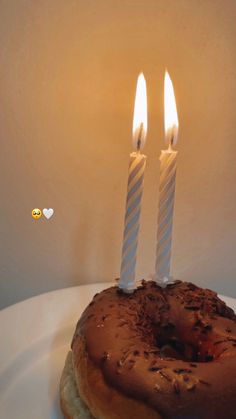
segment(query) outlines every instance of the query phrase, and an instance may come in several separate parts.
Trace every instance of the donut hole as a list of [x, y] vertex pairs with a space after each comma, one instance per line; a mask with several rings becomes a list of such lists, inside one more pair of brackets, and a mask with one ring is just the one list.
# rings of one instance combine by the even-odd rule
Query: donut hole
[[162, 344], [156, 344], [160, 350], [160, 356], [163, 358], [167, 358], [180, 359], [186, 362], [210, 362], [214, 360], [214, 356], [215, 355], [208, 353], [212, 351], [204, 350], [203, 352], [199, 346], [195, 346], [191, 344], [186, 342], [182, 342], [175, 338], [169, 340]]
[[210, 362], [214, 360], [216, 356], [214, 347], [207, 340], [203, 341], [196, 339], [186, 341], [182, 336], [178, 336], [173, 329], [172, 334], [170, 331], [162, 333], [157, 333], [155, 337], [155, 346], [157, 346], [160, 351], [161, 358], [166, 358], [179, 359], [186, 362]]
[[174, 338], [168, 340], [162, 344], [158, 343], [157, 345], [160, 350], [160, 356], [163, 358], [169, 358], [180, 359], [187, 362], [197, 362], [198, 359], [197, 354], [197, 349], [193, 347], [193, 346], [180, 341], [178, 339]]

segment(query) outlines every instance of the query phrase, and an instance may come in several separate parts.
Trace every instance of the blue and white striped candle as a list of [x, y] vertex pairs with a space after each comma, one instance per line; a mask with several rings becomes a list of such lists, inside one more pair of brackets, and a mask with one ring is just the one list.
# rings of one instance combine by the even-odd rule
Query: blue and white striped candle
[[173, 86], [168, 73], [166, 71], [165, 78], [164, 98], [165, 112], [165, 131], [166, 141], [168, 145], [168, 149], [161, 152], [160, 159], [161, 164], [160, 169], [159, 203], [157, 240], [155, 274], [155, 279], [158, 285], [165, 287], [171, 280], [170, 273], [172, 238], [173, 217], [175, 194], [175, 184], [177, 164], [177, 151], [173, 150], [173, 148], [177, 142], [178, 128], [178, 118], [174, 93]]
[[147, 129], [147, 106], [146, 83], [143, 73], [138, 76], [134, 111], [133, 128], [133, 143], [136, 151], [130, 154], [126, 206], [123, 241], [121, 268], [119, 286], [124, 292], [130, 293], [136, 288], [135, 281], [136, 256], [137, 254], [138, 238], [140, 222], [141, 206], [142, 196], [143, 192], [144, 176], [146, 164], [146, 156], [140, 152], [144, 147]]

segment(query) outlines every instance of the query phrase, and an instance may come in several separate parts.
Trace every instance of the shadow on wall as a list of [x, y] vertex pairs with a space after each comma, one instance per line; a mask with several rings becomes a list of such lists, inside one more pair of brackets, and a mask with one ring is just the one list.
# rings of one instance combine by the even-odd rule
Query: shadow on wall
[[[117, 217], [115, 211], [105, 206], [105, 202], [97, 203], [96, 208], [92, 208], [89, 203], [81, 208], [80, 221], [74, 235], [72, 254], [73, 261], [72, 266], [72, 274], [74, 279], [74, 283], [87, 284], [114, 280], [118, 273], [115, 269], [119, 266], [119, 252], [117, 252], [120, 243], [117, 231], [116, 223]], [[112, 272], [113, 277], [110, 276]]]

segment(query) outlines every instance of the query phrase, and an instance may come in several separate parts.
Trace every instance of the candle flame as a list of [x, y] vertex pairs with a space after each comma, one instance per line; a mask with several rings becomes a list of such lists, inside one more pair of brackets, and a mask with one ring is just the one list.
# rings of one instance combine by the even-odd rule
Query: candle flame
[[145, 144], [145, 140], [147, 131], [147, 103], [146, 82], [143, 73], [141, 73], [138, 78], [137, 83], [135, 103], [134, 109], [133, 126], [133, 143], [136, 150], [139, 150], [143, 148]]
[[167, 71], [165, 72], [164, 89], [164, 115], [165, 135], [166, 141], [169, 145], [170, 148], [175, 145], [176, 145], [177, 141], [178, 131], [178, 125], [179, 127], [178, 118], [176, 104], [174, 92], [173, 85], [169, 75]]

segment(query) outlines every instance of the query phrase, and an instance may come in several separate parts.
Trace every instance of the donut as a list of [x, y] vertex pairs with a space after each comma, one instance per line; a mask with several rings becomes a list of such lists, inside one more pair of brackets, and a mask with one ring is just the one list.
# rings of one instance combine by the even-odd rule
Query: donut
[[[77, 324], [61, 383], [61, 407], [66, 418], [133, 419], [216, 419], [220, 418], [235, 419], [236, 393], [236, 315], [212, 290], [200, 288], [189, 282], [176, 281], [163, 289], [152, 281], [142, 281], [141, 285], [131, 294], [126, 294], [117, 287], [111, 287], [96, 295], [85, 310]], [[70, 385], [74, 391], [68, 390]]]

